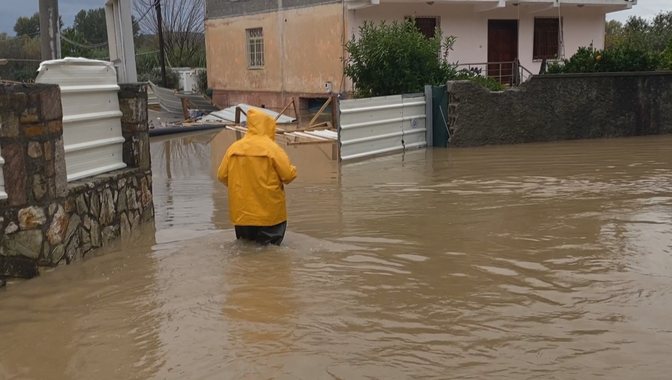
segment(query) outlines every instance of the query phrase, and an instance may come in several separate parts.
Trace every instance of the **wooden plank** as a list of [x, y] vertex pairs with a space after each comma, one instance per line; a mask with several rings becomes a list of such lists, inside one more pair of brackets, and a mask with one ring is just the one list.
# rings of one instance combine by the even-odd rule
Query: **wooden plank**
[[338, 118], [339, 108], [338, 99], [334, 96], [332, 101], [331, 118], [331, 125], [334, 126], [338, 126]]
[[313, 124], [319, 117], [324, 111], [331, 102], [332, 101], [332, 97], [329, 97], [327, 100], [320, 109], [314, 116], [309, 123], [309, 127], [313, 125]]
[[336, 143], [336, 140], [328, 139], [324, 139], [326, 140], [303, 141], [289, 142], [291, 141], [286, 142], [287, 145], [306, 145], [323, 144], [327, 143], [332, 144]]
[[322, 122], [324, 123], [315, 124], [315, 125], [300, 129], [285, 131], [285, 133], [300, 132], [304, 132], [313, 130], [321, 128], [328, 129], [332, 129], [332, 126], [330, 122]]
[[188, 102], [189, 101], [185, 98], [180, 98], [182, 107], [183, 118], [186, 120], [187, 119], [189, 119]]
[[[289, 107], [290, 105], [294, 104], [294, 98], [292, 98], [291, 102], [287, 104], [277, 116], [276, 115], [275, 121], [277, 121], [284, 113]], [[294, 105], [295, 110], [296, 109], [296, 105]]]
[[301, 125], [300, 124], [299, 114], [297, 109], [296, 98], [292, 97], [293, 106], [295, 114], [295, 118], [296, 118], [297, 125]]
[[240, 124], [240, 119], [241, 113], [245, 115], [247, 118], [247, 115], [243, 109], [239, 107], [236, 107], [235, 112], [235, 122], [236, 124]]

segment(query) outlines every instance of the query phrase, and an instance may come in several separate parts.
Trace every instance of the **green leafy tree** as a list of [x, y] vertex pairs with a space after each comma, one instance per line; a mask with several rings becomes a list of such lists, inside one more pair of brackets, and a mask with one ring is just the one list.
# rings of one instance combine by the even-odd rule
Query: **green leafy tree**
[[651, 48], [653, 52], [660, 52], [666, 49], [672, 40], [672, 11], [664, 13], [659, 13], [653, 20], [650, 27], [651, 40]]
[[26, 35], [19, 37], [11, 37], [4, 33], [0, 33], [0, 58], [8, 58], [12, 60], [0, 66], [0, 79], [19, 81], [31, 81], [35, 79], [37, 68], [39, 64], [40, 54], [40, 49], [39, 38], [35, 37], [31, 38]]
[[424, 85], [437, 82], [441, 67], [440, 61], [441, 37], [438, 35], [432, 38], [427, 38], [419, 32], [412, 22], [394, 22], [390, 24], [384, 22], [377, 25], [371, 22], [367, 22], [359, 29], [360, 35], [358, 40], [353, 39], [346, 44], [346, 49], [349, 55], [349, 59], [346, 65], [345, 72], [355, 83], [357, 90], [357, 95], [364, 97], [404, 93], [421, 91]]
[[86, 37], [86, 41], [90, 44], [98, 44], [106, 42], [107, 38], [106, 24], [106, 20], [104, 8], [97, 8], [99, 9], [81, 10], [75, 15], [75, 17], [72, 28], [79, 34]]
[[672, 11], [668, 12], [662, 12], [657, 15], [650, 21], [640, 17], [632, 16], [623, 24], [616, 21], [611, 21], [607, 23], [605, 33], [605, 49], [618, 48], [624, 48], [634, 50], [646, 51], [655, 54], [660, 54], [665, 50], [672, 38]]
[[38, 35], [40, 31], [40, 26], [39, 13], [36, 12], [33, 16], [29, 17], [19, 17], [16, 22], [14, 26], [14, 30], [17, 36], [18, 37], [25, 36], [34, 37]]
[[359, 28], [359, 38], [354, 38], [345, 45], [349, 56], [345, 68], [345, 74], [354, 81], [357, 97], [379, 96], [422, 91], [425, 85], [443, 84], [449, 79], [465, 79], [474, 80], [492, 89], [501, 89], [501, 84], [470, 71], [458, 71], [455, 65], [448, 62], [448, 55], [455, 41], [455, 37], [451, 36], [444, 39], [439, 29], [432, 38], [428, 38], [418, 30], [411, 19], [403, 22], [379, 23], [366, 22]]
[[[104, 8], [100, 8], [85, 10], [80, 10], [76, 15], [72, 27], [76, 31], [83, 36], [86, 36], [86, 41], [93, 45], [103, 43], [107, 41], [106, 17]], [[133, 21], [133, 33], [136, 37], [139, 33], [139, 26]]]
[[622, 44], [624, 29], [622, 23], [616, 20], [611, 20], [606, 23], [605, 44], [605, 48], [609, 48], [621, 45]]
[[671, 39], [668, 45], [668, 46], [661, 56], [661, 68], [668, 70], [672, 70], [672, 41]]
[[[109, 55], [107, 41], [107, 32], [105, 10], [101, 8], [86, 10], [80, 10], [76, 15], [72, 27], [64, 28], [61, 33], [63, 37], [62, 48], [62, 52], [63, 56], [68, 56], [83, 57], [95, 59], [104, 59]], [[139, 26], [134, 21], [133, 26], [134, 36], [139, 35]]]
[[660, 59], [658, 55], [649, 52], [634, 48], [620, 46], [602, 50], [594, 49], [592, 46], [579, 48], [576, 54], [560, 63], [551, 64], [548, 69], [548, 73], [552, 74], [557, 73], [578, 73], [611, 72], [648, 71], [654, 71], [659, 67]]
[[[19, 17], [16, 22], [14, 26], [14, 30], [18, 38], [19, 37], [23, 36], [34, 37], [38, 37], [40, 30], [40, 24], [39, 13], [37, 12], [30, 17], [24, 16]], [[59, 28], [62, 28], [64, 24], [61, 17], [59, 15]]]

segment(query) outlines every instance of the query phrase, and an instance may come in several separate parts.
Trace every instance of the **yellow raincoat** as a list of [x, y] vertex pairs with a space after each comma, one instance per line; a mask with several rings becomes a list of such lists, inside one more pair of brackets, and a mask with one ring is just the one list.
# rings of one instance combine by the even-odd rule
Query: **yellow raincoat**
[[288, 184], [296, 178], [296, 169], [291, 163], [285, 151], [274, 142], [276, 125], [275, 120], [258, 110], [250, 109], [247, 114], [247, 132], [245, 136], [231, 145], [227, 151], [218, 169], [218, 180], [228, 186], [229, 213], [232, 223], [237, 226], [273, 226], [287, 220], [285, 196], [283, 184]]

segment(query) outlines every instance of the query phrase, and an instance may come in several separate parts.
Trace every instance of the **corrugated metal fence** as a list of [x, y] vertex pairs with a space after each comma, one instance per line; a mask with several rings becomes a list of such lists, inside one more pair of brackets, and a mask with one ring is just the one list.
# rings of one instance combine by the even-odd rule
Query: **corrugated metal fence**
[[425, 147], [427, 143], [426, 136], [426, 103], [424, 94], [411, 94], [347, 100], [340, 101], [340, 119], [339, 138], [341, 146], [341, 160], [344, 161], [400, 151], [407, 149]]
[[3, 170], [4, 160], [0, 151], [0, 199], [6, 199], [7, 197], [4, 186], [4, 177]]
[[63, 110], [63, 134], [68, 182], [123, 168], [127, 165], [123, 164], [123, 142], [120, 119], [122, 114], [119, 108], [117, 79], [116, 72], [112, 64], [108, 62], [74, 58], [68, 58], [60, 60], [42, 62], [36, 82], [58, 84], [61, 90], [61, 98]]

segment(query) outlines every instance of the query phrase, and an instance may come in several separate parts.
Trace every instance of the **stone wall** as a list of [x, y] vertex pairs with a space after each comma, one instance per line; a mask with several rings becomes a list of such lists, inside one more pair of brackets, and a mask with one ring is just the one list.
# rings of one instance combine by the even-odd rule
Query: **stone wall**
[[592, 138], [649, 135], [672, 133], [672, 72], [657, 72], [653, 73], [613, 73], [535, 76], [521, 87], [501, 92], [490, 92], [472, 82], [458, 81], [448, 83], [449, 103], [449, 124], [453, 134], [450, 144], [454, 146], [472, 146], [492, 144], [504, 144]]
[[0, 201], [0, 276], [32, 277], [39, 274], [39, 266], [50, 266], [77, 261], [94, 249], [101, 247], [126, 234], [138, 224], [153, 221], [152, 183], [147, 120], [147, 95], [144, 85], [123, 85], [119, 95], [123, 135], [126, 140], [124, 147], [124, 158], [127, 168], [70, 183], [66, 183], [66, 173], [60, 93], [58, 86], [52, 85], [0, 84], [0, 146], [5, 163], [4, 171], [7, 199]]

